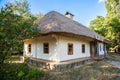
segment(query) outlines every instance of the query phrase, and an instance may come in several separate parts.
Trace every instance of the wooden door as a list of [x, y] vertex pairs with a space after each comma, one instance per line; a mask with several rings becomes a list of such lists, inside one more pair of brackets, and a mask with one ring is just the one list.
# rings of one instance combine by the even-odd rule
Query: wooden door
[[93, 42], [90, 42], [90, 57], [92, 58], [97, 56], [97, 45], [95, 41], [91, 41]]

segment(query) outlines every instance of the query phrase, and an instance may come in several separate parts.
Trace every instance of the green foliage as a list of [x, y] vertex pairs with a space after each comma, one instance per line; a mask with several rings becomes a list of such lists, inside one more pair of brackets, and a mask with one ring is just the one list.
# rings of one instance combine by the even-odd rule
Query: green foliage
[[37, 18], [33, 15], [31, 14], [29, 9], [29, 5], [27, 1], [27, 0], [18, 1], [16, 0], [14, 4], [9, 3], [3, 8], [1, 8], [0, 13], [0, 39], [1, 37], [0, 42], [0, 64], [2, 64], [5, 60], [9, 58], [12, 53], [17, 53], [15, 52], [21, 53], [23, 50], [23, 40], [27, 38], [33, 38], [37, 36], [39, 32], [38, 28], [37, 30], [37, 26], [36, 22]]
[[93, 20], [90, 22], [90, 28], [103, 36], [111, 40], [111, 47], [113, 47], [118, 44], [120, 44], [120, 13], [119, 15], [120, 11], [120, 0], [106, 0], [105, 2], [107, 11], [107, 15], [105, 17], [99, 16], [95, 17], [97, 18]]
[[37, 19], [36, 22], [37, 24], [38, 22], [44, 15], [40, 12], [36, 15], [35, 15]]
[[79, 68], [73, 69], [59, 73], [55, 74], [57, 73], [46, 72], [48, 73], [41, 71], [43, 70], [37, 69], [39, 68], [29, 67], [26, 63], [14, 64], [15, 63], [7, 64], [9, 63], [1, 65], [0, 66], [0, 80], [94, 80], [92, 79], [101, 80], [116, 80], [114, 79], [118, 76], [119, 70], [119, 69], [105, 62], [99, 61], [101, 62], [94, 62], [94, 63], [83, 66], [82, 66]]
[[0, 70], [0, 80], [37, 80], [37, 78], [42, 79], [42, 78], [44, 74], [44, 72], [36, 68], [30, 68], [27, 64], [23, 63], [21, 64], [5, 64], [1, 65]]
[[97, 16], [96, 19], [92, 20], [90, 23], [90, 29], [93, 30], [99, 34], [103, 35], [101, 36], [106, 36], [106, 33], [103, 33], [107, 31], [107, 28], [105, 26], [105, 22], [104, 24], [105, 18], [101, 16]]
[[29, 6], [30, 6], [27, 0], [14, 0], [15, 3], [13, 8], [15, 12], [21, 15], [25, 15], [30, 13], [30, 9]]

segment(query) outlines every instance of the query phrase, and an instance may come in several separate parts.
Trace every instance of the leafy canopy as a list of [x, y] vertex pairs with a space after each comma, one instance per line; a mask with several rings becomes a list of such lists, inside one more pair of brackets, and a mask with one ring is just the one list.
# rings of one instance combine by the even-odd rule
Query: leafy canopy
[[89, 25], [90, 29], [91, 29], [105, 37], [111, 40], [111, 47], [116, 46], [114, 45], [120, 44], [120, 0], [106, 0], [105, 3], [107, 11], [107, 13], [105, 17], [101, 16], [97, 16], [96, 19], [95, 19], [90, 22], [90, 27]]
[[7, 3], [5, 7], [3, 8], [1, 8], [0, 13], [0, 39], [1, 37], [0, 42], [0, 64], [1, 64], [6, 60], [4, 59], [8, 59], [12, 53], [15, 53], [13, 52], [18, 51], [22, 52], [23, 48], [22, 49], [23, 45], [23, 40], [27, 38], [33, 38], [38, 35], [39, 31], [37, 28], [36, 20], [37, 20], [36, 16], [32, 15], [29, 10], [29, 6], [27, 0], [24, 0], [20, 2], [16, 1], [15, 4]]

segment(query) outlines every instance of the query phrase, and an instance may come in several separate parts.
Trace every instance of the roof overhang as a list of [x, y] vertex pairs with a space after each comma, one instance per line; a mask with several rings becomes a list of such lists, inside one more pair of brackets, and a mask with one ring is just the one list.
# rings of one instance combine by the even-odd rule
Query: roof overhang
[[107, 39], [104, 39], [104, 43], [109, 44], [111, 41]]
[[78, 38], [82, 40], [89, 41], [96, 41], [103, 42], [103, 40], [98, 39], [87, 36], [83, 35], [76, 34], [64, 32], [50, 32], [48, 33], [43, 33], [38, 35], [41, 36], [46, 36], [52, 34], [63, 36], [74, 38]]

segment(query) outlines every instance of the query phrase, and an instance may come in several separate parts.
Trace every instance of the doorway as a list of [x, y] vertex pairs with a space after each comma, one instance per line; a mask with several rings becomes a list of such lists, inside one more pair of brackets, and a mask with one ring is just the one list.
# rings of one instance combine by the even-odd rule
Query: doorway
[[97, 41], [94, 41], [90, 42], [90, 57], [93, 58], [98, 56], [97, 52], [98, 54], [97, 49]]

